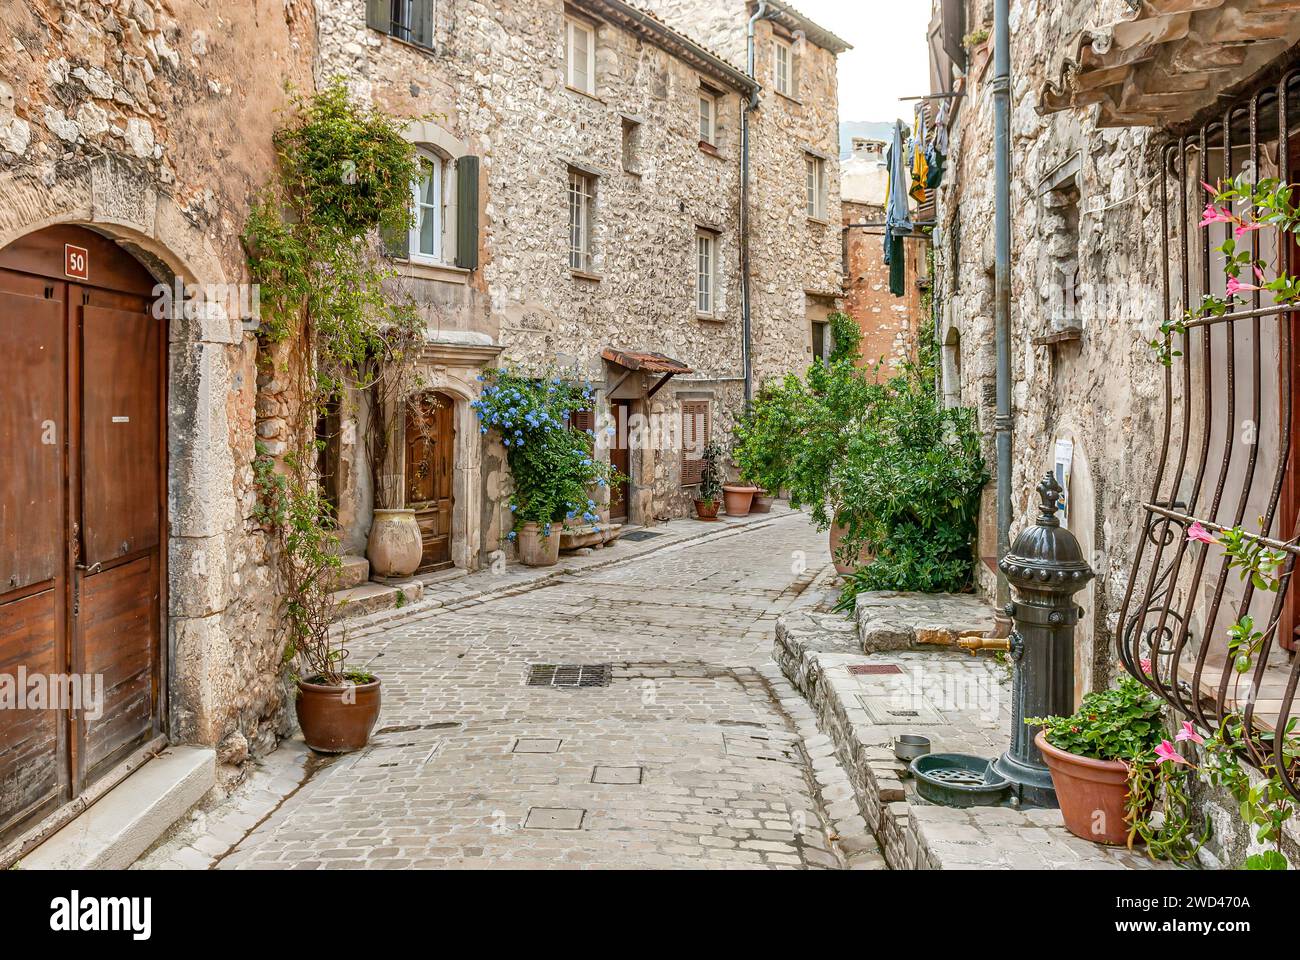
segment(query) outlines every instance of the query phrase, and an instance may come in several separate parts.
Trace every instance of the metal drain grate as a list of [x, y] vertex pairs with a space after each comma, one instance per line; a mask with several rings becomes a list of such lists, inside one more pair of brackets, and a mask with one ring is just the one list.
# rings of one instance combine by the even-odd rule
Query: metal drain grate
[[927, 771], [927, 775], [934, 780], [949, 784], [973, 786], [982, 785], [986, 783], [985, 777], [979, 773], [967, 769], [955, 768], [941, 768]]
[[612, 666], [608, 664], [586, 665], [551, 665], [535, 664], [530, 666], [526, 686], [534, 687], [581, 688], [609, 686], [612, 678]]
[[644, 530], [642, 531], [636, 531], [622, 535], [620, 539], [624, 541], [635, 542], [639, 542], [663, 535], [662, 532]]
[[876, 664], [874, 665], [851, 665], [847, 667], [849, 673], [854, 676], [877, 675], [885, 675], [900, 674], [904, 671], [898, 665], [892, 664]]

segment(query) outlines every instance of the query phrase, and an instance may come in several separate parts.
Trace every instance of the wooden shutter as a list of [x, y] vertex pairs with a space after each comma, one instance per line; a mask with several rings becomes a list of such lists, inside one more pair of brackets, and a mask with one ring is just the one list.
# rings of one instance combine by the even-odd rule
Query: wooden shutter
[[457, 179], [457, 222], [456, 229], [457, 243], [456, 266], [466, 269], [477, 269], [479, 262], [479, 176], [480, 164], [478, 156], [462, 156], [456, 161]]
[[366, 7], [366, 21], [368, 26], [386, 34], [390, 32], [390, 0], [367, 0]]
[[413, 0], [411, 7], [411, 22], [407, 25], [409, 29], [409, 38], [411, 42], [432, 48], [434, 42], [433, 19], [433, 0]]
[[570, 423], [571, 430], [585, 432], [589, 430], [594, 431], [596, 423], [595, 414], [593, 410], [586, 410], [582, 411], [575, 411], [571, 414]]
[[685, 487], [700, 484], [703, 478], [704, 461], [700, 455], [704, 445], [708, 443], [711, 437], [711, 405], [709, 401], [681, 401], [681, 432], [682, 438], [681, 485]]

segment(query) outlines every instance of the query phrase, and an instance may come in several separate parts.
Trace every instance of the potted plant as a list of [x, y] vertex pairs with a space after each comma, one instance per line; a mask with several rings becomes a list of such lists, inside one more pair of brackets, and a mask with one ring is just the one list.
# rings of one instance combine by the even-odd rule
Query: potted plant
[[755, 486], [743, 482], [735, 484], [723, 484], [723, 491], [726, 513], [730, 516], [742, 517], [748, 516], [751, 510], [753, 500], [759, 489]]
[[756, 513], [769, 513], [775, 497], [785, 484], [791, 448], [797, 437], [794, 427], [794, 395], [788, 387], [776, 383], [764, 386], [748, 409], [737, 417], [733, 433], [733, 455], [742, 477], [757, 486], [750, 510]]
[[574, 413], [591, 409], [596, 396], [590, 384], [583, 385], [553, 374], [535, 377], [501, 368], [480, 378], [484, 384], [481, 396], [471, 404], [479, 418], [481, 434], [495, 432], [504, 445], [514, 482], [510, 508], [514, 523], [505, 539], [517, 544], [520, 561], [529, 566], [551, 566], [558, 562], [562, 527], [567, 520], [599, 525], [601, 517], [593, 494], [623, 479], [609, 463], [596, 458], [594, 434], [571, 427]]
[[1133, 833], [1135, 814], [1145, 815], [1148, 811], [1129, 811], [1130, 779], [1133, 768], [1155, 765], [1166, 737], [1162, 720], [1163, 702], [1133, 677], [1125, 676], [1111, 689], [1085, 695], [1078, 711], [1070, 717], [1028, 718], [1025, 723], [1042, 727], [1034, 739], [1051, 773], [1066, 828], [1079, 837], [1103, 844], [1125, 845]]
[[702, 466], [701, 480], [695, 503], [698, 520], [716, 521], [720, 507], [719, 498], [723, 491], [721, 480], [720, 463], [722, 454], [721, 449], [716, 443], [711, 442], [706, 444], [701, 454]]

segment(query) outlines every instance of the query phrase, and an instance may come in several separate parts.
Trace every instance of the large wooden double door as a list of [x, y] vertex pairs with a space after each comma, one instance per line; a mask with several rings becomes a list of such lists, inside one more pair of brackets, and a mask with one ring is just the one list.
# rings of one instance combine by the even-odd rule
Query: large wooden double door
[[0, 842], [15, 835], [40, 816], [77, 795], [133, 749], [161, 733], [163, 710], [162, 672], [164, 464], [163, 428], [165, 321], [152, 317], [153, 279], [127, 252], [95, 233], [65, 225], [33, 233], [0, 251]]
[[406, 413], [405, 460], [406, 505], [416, 511], [416, 518], [421, 530], [423, 547], [421, 565], [418, 572], [424, 573], [451, 567], [454, 456], [455, 438], [453, 415], [454, 401], [442, 393], [430, 392], [408, 401]]

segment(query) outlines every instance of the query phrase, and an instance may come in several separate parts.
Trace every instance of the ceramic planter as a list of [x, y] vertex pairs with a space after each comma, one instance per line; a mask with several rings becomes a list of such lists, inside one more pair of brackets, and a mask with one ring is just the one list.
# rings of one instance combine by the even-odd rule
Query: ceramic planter
[[1044, 732], [1040, 731], [1034, 740], [1049, 768], [1066, 828], [1080, 838], [1107, 845], [1126, 845], [1131, 824], [1126, 819], [1126, 801], [1128, 793], [1128, 769], [1123, 762], [1098, 760], [1079, 756], [1056, 748], [1047, 741]]
[[561, 541], [561, 529], [558, 523], [552, 526], [551, 535], [547, 537], [542, 536], [542, 526], [536, 523], [526, 523], [519, 529], [517, 539], [519, 558], [523, 564], [533, 567], [544, 567], [556, 565], [559, 560]]
[[751, 506], [751, 512], [758, 514], [766, 514], [770, 513], [774, 502], [774, 496], [760, 489], [754, 496]]
[[366, 747], [381, 708], [380, 680], [365, 684], [346, 684], [338, 686], [299, 681], [296, 713], [306, 744], [318, 753], [336, 754], [352, 752]]
[[719, 513], [720, 505], [717, 501], [705, 501], [696, 499], [695, 504], [698, 520], [715, 521]]
[[855, 563], [845, 563], [841, 560], [840, 553], [841, 541], [848, 531], [847, 526], [837, 523], [830, 529], [829, 540], [831, 555], [837, 572], [842, 575], [847, 575], [868, 564], [874, 559], [874, 554], [865, 548], [859, 553]]
[[727, 484], [723, 488], [726, 512], [729, 516], [743, 517], [749, 515], [754, 496], [759, 490], [755, 487], [744, 485], [735, 485]]
[[372, 575], [384, 578], [399, 578], [410, 577], [419, 568], [423, 553], [423, 540], [414, 510], [404, 509], [375, 509], [367, 546], [367, 555]]

